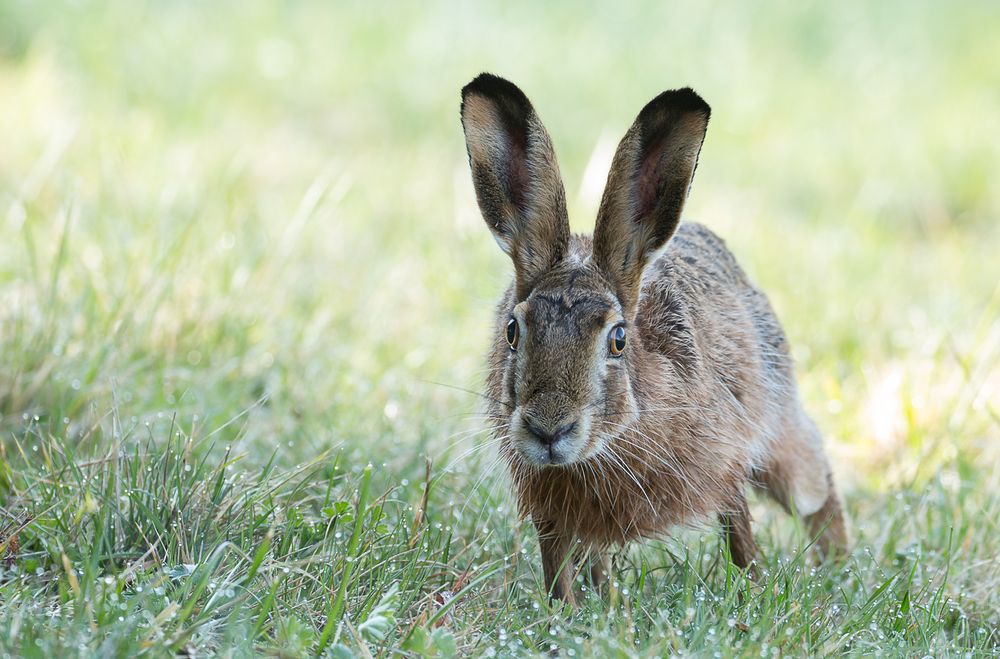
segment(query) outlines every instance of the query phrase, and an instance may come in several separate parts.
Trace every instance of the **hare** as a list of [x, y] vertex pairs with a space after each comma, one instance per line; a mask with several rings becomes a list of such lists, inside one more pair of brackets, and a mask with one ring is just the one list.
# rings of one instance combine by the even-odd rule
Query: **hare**
[[720, 521], [733, 564], [748, 569], [757, 553], [745, 491], [748, 483], [764, 489], [787, 510], [803, 516], [822, 556], [845, 552], [847, 540], [844, 516], [818, 430], [800, 404], [785, 335], [765, 295], [753, 286], [721, 239], [700, 224], [679, 223], [710, 117], [710, 107], [690, 88], [664, 92], [645, 105], [614, 155], [592, 237], [570, 233], [565, 194], [551, 140], [524, 92], [509, 81], [484, 72], [462, 89], [461, 116], [477, 201], [490, 232], [514, 263], [514, 280], [498, 305], [486, 385], [489, 418], [511, 476], [522, 516], [530, 517], [538, 533], [545, 582], [551, 597], [572, 602], [576, 558], [592, 557], [592, 577], [599, 582], [608, 571], [607, 550], [639, 538], [661, 536], [674, 526]]

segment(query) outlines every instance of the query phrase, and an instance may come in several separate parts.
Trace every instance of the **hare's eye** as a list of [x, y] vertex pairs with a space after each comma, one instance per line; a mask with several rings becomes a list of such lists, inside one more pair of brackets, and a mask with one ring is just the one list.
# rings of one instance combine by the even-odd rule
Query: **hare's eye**
[[616, 325], [609, 333], [609, 349], [612, 355], [616, 357], [620, 356], [624, 351], [626, 344], [626, 332], [624, 326], [620, 325]]
[[519, 338], [519, 327], [517, 321], [511, 316], [506, 327], [506, 339], [512, 351], [516, 350]]

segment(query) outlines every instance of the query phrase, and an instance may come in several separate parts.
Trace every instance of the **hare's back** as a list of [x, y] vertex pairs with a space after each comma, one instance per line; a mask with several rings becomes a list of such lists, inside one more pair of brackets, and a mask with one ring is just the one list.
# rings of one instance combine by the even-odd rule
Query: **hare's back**
[[706, 287], [721, 285], [735, 292], [748, 288], [753, 289], [752, 285], [733, 255], [726, 246], [723, 240], [705, 226], [695, 223], [681, 223], [656, 265], [661, 265], [665, 261], [675, 266], [687, 281]]
[[638, 322], [646, 347], [670, 357], [681, 370], [729, 383], [737, 399], [745, 399], [761, 387], [783, 389], [790, 385], [791, 371], [785, 335], [765, 295], [752, 284], [722, 239], [705, 227], [695, 223], [682, 223], [666, 249], [649, 268], [643, 283]]

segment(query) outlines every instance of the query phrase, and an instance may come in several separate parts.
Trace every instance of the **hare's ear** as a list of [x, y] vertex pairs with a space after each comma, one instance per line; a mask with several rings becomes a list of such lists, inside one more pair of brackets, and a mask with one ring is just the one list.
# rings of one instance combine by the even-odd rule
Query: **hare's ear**
[[662, 93], [644, 107], [620, 144], [614, 157], [599, 211], [594, 236], [594, 261], [614, 284], [624, 307], [630, 312], [635, 310], [643, 268], [657, 250], [666, 244], [677, 228], [694, 173], [710, 115], [710, 108], [692, 89], [685, 88]]
[[564, 189], [550, 138], [524, 93], [509, 81], [484, 72], [463, 88], [461, 114], [476, 195], [483, 217], [500, 246], [512, 259], [515, 266], [518, 299], [526, 298], [540, 276], [564, 257], [570, 240]]

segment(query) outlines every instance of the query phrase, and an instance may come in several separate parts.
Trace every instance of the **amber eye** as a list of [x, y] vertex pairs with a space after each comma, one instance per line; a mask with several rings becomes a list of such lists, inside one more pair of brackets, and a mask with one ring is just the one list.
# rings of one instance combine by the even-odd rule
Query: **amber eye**
[[511, 316], [506, 327], [506, 339], [512, 351], [516, 350], [519, 338], [519, 327], [517, 321]]
[[626, 334], [624, 326], [620, 325], [616, 325], [609, 333], [609, 348], [612, 355], [616, 357], [620, 356], [624, 351], [626, 344]]

